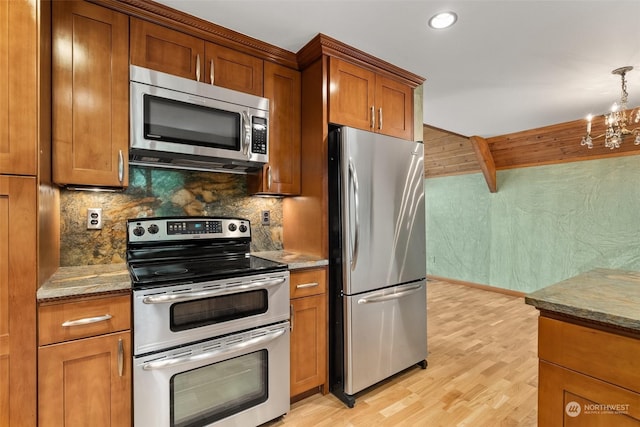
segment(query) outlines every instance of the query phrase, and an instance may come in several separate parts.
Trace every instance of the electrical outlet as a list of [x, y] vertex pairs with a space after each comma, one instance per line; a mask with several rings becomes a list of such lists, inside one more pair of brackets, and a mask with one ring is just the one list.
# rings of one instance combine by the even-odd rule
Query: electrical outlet
[[102, 229], [102, 208], [87, 208], [87, 229]]
[[264, 210], [263, 212], [262, 210], [261, 220], [261, 224], [264, 225], [270, 225], [270, 211], [268, 210]]

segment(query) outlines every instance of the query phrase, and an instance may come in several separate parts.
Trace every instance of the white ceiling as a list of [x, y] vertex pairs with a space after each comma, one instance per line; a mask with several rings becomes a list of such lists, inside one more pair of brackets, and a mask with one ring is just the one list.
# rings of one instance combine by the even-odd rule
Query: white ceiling
[[[424, 89], [424, 123], [464, 135], [490, 137], [583, 118], [589, 113], [605, 113], [620, 96], [620, 78], [611, 74], [612, 69], [628, 65], [636, 67], [627, 75], [630, 107], [640, 105], [640, 0], [540, 0], [536, 1], [516, 0], [491, 1], [485, 0], [448, 1], [430, 0], [414, 1], [396, 0], [157, 0], [161, 3], [293, 52], [297, 51], [320, 32], [426, 78]], [[425, 25], [433, 13], [450, 9], [458, 14], [458, 22], [448, 30], [431, 30]]]

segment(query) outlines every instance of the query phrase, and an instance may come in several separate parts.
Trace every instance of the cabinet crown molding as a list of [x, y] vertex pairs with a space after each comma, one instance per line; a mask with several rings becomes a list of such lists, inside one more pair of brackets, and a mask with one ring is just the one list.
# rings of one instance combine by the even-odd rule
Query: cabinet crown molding
[[173, 29], [215, 43], [294, 69], [299, 69], [294, 53], [232, 30], [163, 5], [150, 0], [88, 0], [88, 1]]
[[323, 55], [341, 58], [354, 63], [362, 67], [390, 77], [414, 88], [422, 84], [426, 79], [369, 54], [321, 33], [319, 33], [301, 49], [297, 52], [297, 61], [301, 69], [305, 69], [317, 60]]

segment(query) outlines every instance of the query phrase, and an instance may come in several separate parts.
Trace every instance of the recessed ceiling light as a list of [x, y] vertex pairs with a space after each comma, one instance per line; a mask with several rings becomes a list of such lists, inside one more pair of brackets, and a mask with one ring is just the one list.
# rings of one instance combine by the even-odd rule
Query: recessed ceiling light
[[428, 24], [431, 28], [436, 29], [442, 29], [447, 28], [451, 26], [457, 21], [457, 16], [454, 12], [448, 11], [446, 12], [442, 12], [437, 14], [433, 16], [429, 19]]

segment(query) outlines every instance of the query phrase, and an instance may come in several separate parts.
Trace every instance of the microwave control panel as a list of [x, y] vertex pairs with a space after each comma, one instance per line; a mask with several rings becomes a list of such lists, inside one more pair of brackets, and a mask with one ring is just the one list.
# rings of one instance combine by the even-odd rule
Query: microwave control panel
[[267, 124], [267, 119], [262, 117], [257, 117], [253, 116], [252, 119], [252, 136], [251, 151], [256, 154], [267, 154], [267, 131], [268, 133]]

